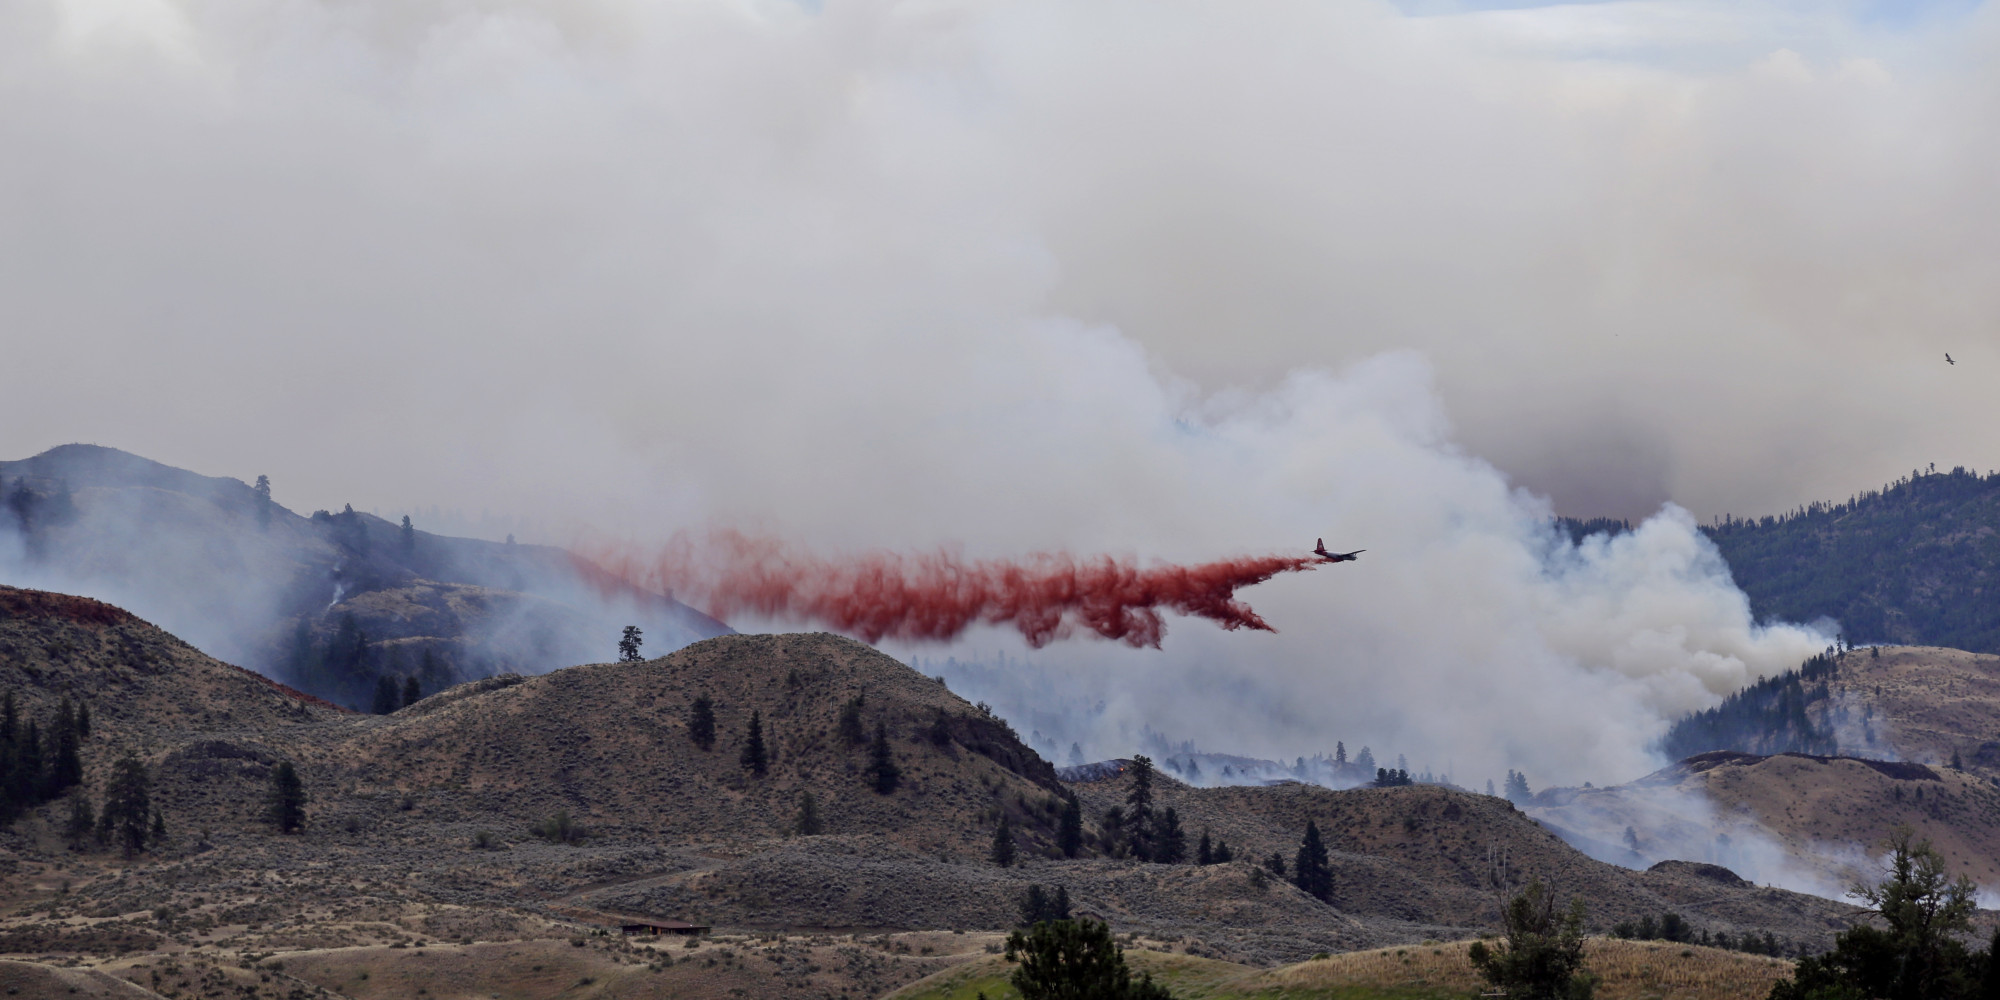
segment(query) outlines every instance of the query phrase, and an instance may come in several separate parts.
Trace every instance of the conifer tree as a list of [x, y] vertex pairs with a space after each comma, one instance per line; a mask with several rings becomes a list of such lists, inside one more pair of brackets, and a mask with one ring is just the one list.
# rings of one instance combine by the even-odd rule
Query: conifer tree
[[637, 625], [626, 625], [618, 645], [620, 662], [640, 662], [643, 658], [640, 651], [643, 640], [642, 630]]
[[1294, 883], [1302, 890], [1323, 902], [1330, 901], [1333, 886], [1328, 854], [1315, 821], [1309, 820], [1305, 834], [1294, 860]]
[[715, 741], [715, 718], [712, 701], [706, 694], [696, 697], [691, 706], [688, 727], [690, 739], [700, 750], [707, 751], [712, 749]]
[[824, 832], [822, 821], [818, 811], [815, 798], [811, 792], [807, 791], [802, 794], [798, 815], [794, 825], [794, 832], [802, 836], [815, 836]]
[[1146, 755], [1136, 755], [1132, 763], [1133, 783], [1127, 793], [1124, 820], [1128, 835], [1128, 849], [1132, 857], [1143, 862], [1152, 860], [1154, 837], [1152, 807], [1152, 789], [1153, 763]]
[[71, 791], [69, 813], [64, 829], [65, 840], [73, 850], [83, 850], [93, 833], [96, 822], [96, 816], [87, 791], [80, 786]]
[[272, 514], [273, 506], [270, 481], [267, 475], [258, 475], [254, 488], [257, 498], [256, 504], [258, 521], [260, 529], [268, 529]]
[[406, 558], [414, 555], [416, 544], [416, 536], [412, 521], [408, 515], [404, 515], [401, 520], [400, 531], [400, 541], [402, 552]]
[[106, 839], [120, 846], [126, 856], [130, 857], [146, 847], [148, 832], [147, 824], [150, 817], [149, 780], [145, 767], [136, 757], [128, 753], [115, 766], [106, 791], [104, 808], [99, 821], [100, 828]]
[[749, 723], [739, 761], [740, 765], [759, 777], [765, 776], [768, 770], [768, 755], [763, 737], [760, 711], [754, 711]]
[[388, 673], [378, 674], [375, 689], [372, 707], [373, 714], [384, 715], [394, 713], [400, 706], [400, 687]]
[[1213, 847], [1208, 829], [1204, 828], [1198, 841], [1195, 856], [1195, 863], [1199, 866], [1206, 866], [1214, 864]]
[[1065, 857], [1075, 858], [1081, 849], [1083, 832], [1081, 807], [1076, 797], [1072, 793], [1066, 800], [1060, 816], [1058, 831], [1058, 845]]
[[1154, 852], [1151, 860], [1161, 863], [1176, 864], [1185, 860], [1187, 852], [1184, 833], [1174, 807], [1169, 806], [1160, 814], [1154, 839]]
[[900, 771], [893, 758], [884, 723], [878, 722], [871, 748], [871, 759], [867, 769], [874, 790], [879, 794], [888, 795], [896, 790], [900, 782]]
[[1003, 811], [993, 837], [989, 858], [995, 865], [1005, 868], [1011, 866], [1015, 858], [1016, 848], [1010, 820], [1007, 814]]
[[272, 785], [267, 800], [269, 821], [282, 833], [294, 833], [302, 828], [305, 817], [306, 791], [293, 763], [284, 759], [273, 770]]
[[86, 739], [90, 736], [91, 724], [90, 713], [86, 702], [78, 702], [76, 716], [76, 734], [81, 739]]
[[401, 703], [404, 708], [417, 703], [422, 697], [422, 689], [416, 673], [407, 677], [404, 682], [401, 697]]
[[863, 696], [858, 696], [843, 705], [837, 728], [838, 734], [848, 748], [859, 746], [868, 739], [861, 716], [863, 705]]
[[1213, 854], [1214, 862], [1218, 864], [1228, 863], [1233, 860], [1233, 851], [1226, 842], [1218, 838]]
[[156, 846], [166, 840], [168, 832], [165, 823], [163, 813], [156, 805], [152, 813], [152, 819], [149, 834], [149, 841]]

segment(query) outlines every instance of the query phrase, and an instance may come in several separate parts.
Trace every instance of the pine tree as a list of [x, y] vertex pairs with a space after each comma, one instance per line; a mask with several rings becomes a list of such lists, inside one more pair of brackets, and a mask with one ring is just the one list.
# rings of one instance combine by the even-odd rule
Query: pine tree
[[1213, 847], [1208, 829], [1204, 828], [1198, 841], [1195, 856], [1195, 863], [1199, 866], [1207, 866], [1214, 863]]
[[1364, 776], [1373, 773], [1377, 768], [1377, 764], [1370, 748], [1364, 745], [1354, 759], [1354, 763]]
[[401, 698], [402, 706], [407, 707], [416, 703], [422, 698], [422, 688], [417, 676], [413, 674], [406, 678], [403, 686]]
[[768, 755], [763, 737], [760, 712], [754, 711], [749, 723], [739, 761], [740, 765], [760, 777], [765, 776], [768, 770]]
[[268, 529], [272, 514], [273, 505], [272, 501], [270, 479], [265, 475], [259, 475], [256, 480], [254, 490], [257, 496], [257, 515], [260, 529]]
[[688, 730], [691, 741], [702, 751], [712, 750], [715, 740], [715, 732], [716, 724], [712, 701], [706, 694], [696, 697], [691, 706], [688, 726]]
[[1509, 769], [1505, 785], [1505, 797], [1511, 801], [1518, 803], [1527, 801], [1531, 795], [1525, 774]]
[[267, 819], [282, 833], [294, 833], [302, 828], [305, 817], [304, 807], [307, 801], [307, 793], [292, 761], [286, 760], [281, 762], [273, 769], [272, 784], [267, 800]]
[[116, 764], [106, 791], [104, 808], [99, 821], [100, 829], [109, 840], [119, 845], [128, 858], [146, 847], [151, 805], [149, 798], [149, 780], [144, 765], [129, 753]]
[[1083, 832], [1081, 807], [1076, 797], [1072, 793], [1066, 800], [1060, 817], [1058, 829], [1058, 845], [1065, 857], [1075, 858], [1081, 849]]
[[96, 822], [95, 812], [86, 789], [79, 787], [72, 790], [70, 797], [70, 809], [64, 829], [65, 839], [73, 850], [83, 850], [92, 835]]
[[1187, 852], [1184, 833], [1174, 807], [1168, 806], [1160, 816], [1154, 840], [1153, 861], [1175, 865], [1185, 860]]
[[400, 687], [389, 674], [384, 673], [377, 676], [372, 707], [373, 714], [384, 715], [394, 713], [400, 706]]
[[416, 546], [416, 533], [411, 519], [408, 515], [404, 515], [401, 520], [400, 531], [400, 542], [403, 554], [406, 558], [414, 555]]
[[87, 703], [79, 702], [77, 706], [76, 719], [76, 734], [81, 739], [86, 739], [90, 736], [91, 724], [90, 714]]
[[643, 660], [640, 651], [643, 640], [643, 633], [637, 625], [626, 625], [623, 630], [622, 636], [618, 644], [620, 662], [639, 662]]
[[811, 792], [807, 791], [802, 794], [798, 815], [794, 825], [794, 833], [803, 836], [814, 836], [823, 833], [823, 823], [818, 811], [815, 798]]
[[888, 795], [896, 790], [900, 782], [900, 771], [893, 758], [891, 748], [887, 737], [885, 724], [878, 722], [871, 748], [871, 759], [867, 769], [874, 790], [879, 794]]
[[1344, 742], [1337, 741], [1334, 760], [1337, 768], [1344, 769], [1348, 762]]
[[1305, 834], [1294, 860], [1294, 883], [1303, 891], [1324, 902], [1329, 901], [1332, 893], [1333, 886], [1328, 854], [1315, 821], [1309, 820]]
[[1225, 841], [1218, 839], [1215, 847], [1213, 856], [1215, 863], [1220, 864], [1233, 862], [1233, 851]]
[[79, 751], [78, 723], [73, 703], [65, 697], [60, 704], [51, 734], [51, 753], [41, 795], [43, 801], [52, 800], [82, 780], [82, 768]]
[[863, 697], [858, 696], [843, 705], [837, 728], [838, 734], [847, 747], [852, 748], [860, 745], [868, 739], [862, 720]]
[[1128, 850], [1133, 858], [1143, 861], [1152, 861], [1153, 849], [1152, 783], [1153, 769], [1152, 761], [1144, 755], [1136, 755], [1132, 763], [1133, 783], [1127, 793], [1124, 817], [1129, 839]]
[[1003, 811], [993, 837], [989, 858], [998, 867], [1011, 867], [1015, 858], [1016, 848], [1010, 820], [1007, 814]]
[[168, 833], [162, 812], [157, 806], [153, 809], [149, 837], [150, 842], [157, 845], [165, 841]]

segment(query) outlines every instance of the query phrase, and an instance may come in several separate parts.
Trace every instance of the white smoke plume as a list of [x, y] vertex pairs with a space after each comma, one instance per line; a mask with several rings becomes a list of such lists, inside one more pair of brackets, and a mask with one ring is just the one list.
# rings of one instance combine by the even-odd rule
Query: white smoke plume
[[[1990, 465], [2000, 431], [1982, 417], [1995, 297], [1989, 112], [1996, 13], [1953, 9], [1877, 23], [1847, 5], [1612, 4], [1430, 17], [1368, 2], [714, 2], [24, 0], [0, 6], [0, 455], [88, 439], [217, 476], [270, 474], [288, 507], [507, 510], [564, 542], [587, 529], [647, 541], [716, 523], [838, 551], [961, 544], [974, 557], [1050, 548], [1193, 560], [1311, 544], [1370, 550], [1361, 559], [1247, 593], [1280, 635], [1224, 635], [1178, 622], [1161, 654], [1077, 643], [1045, 654], [1080, 684], [1104, 684], [1106, 716], [1241, 752], [1292, 756], [1346, 741], [1406, 752], [1469, 783], [1523, 767], [1541, 784], [1641, 774], [1662, 721], [1821, 647], [1817, 630], [1756, 624], [1685, 511], [1759, 513], [1876, 484], [1926, 461]], [[1568, 551], [1547, 531], [1548, 495], [1568, 514], [1656, 514], [1633, 536]]]

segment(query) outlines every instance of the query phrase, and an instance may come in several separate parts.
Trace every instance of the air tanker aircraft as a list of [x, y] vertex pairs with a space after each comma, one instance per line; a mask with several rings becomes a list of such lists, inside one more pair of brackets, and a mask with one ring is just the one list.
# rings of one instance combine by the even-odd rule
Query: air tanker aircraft
[[1327, 550], [1322, 539], [1316, 539], [1316, 546], [1314, 553], [1328, 562], [1339, 563], [1337, 562], [1355, 561], [1360, 553], [1367, 550], [1356, 550], [1344, 553], [1332, 553]]

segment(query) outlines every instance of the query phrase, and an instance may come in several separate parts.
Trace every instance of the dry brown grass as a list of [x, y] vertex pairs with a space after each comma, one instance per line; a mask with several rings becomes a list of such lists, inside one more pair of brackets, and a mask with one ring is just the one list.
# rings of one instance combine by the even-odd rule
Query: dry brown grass
[[[1604, 1000], [1679, 998], [1706, 1000], [1762, 1000], [1774, 982], [1789, 975], [1792, 962], [1699, 946], [1593, 938], [1586, 945], [1586, 967], [1602, 979], [1597, 995]], [[1245, 995], [1264, 989], [1327, 994], [1360, 986], [1386, 992], [1441, 992], [1461, 995], [1478, 991], [1483, 984], [1468, 959], [1470, 940], [1347, 953], [1272, 970], [1230, 984]]]

